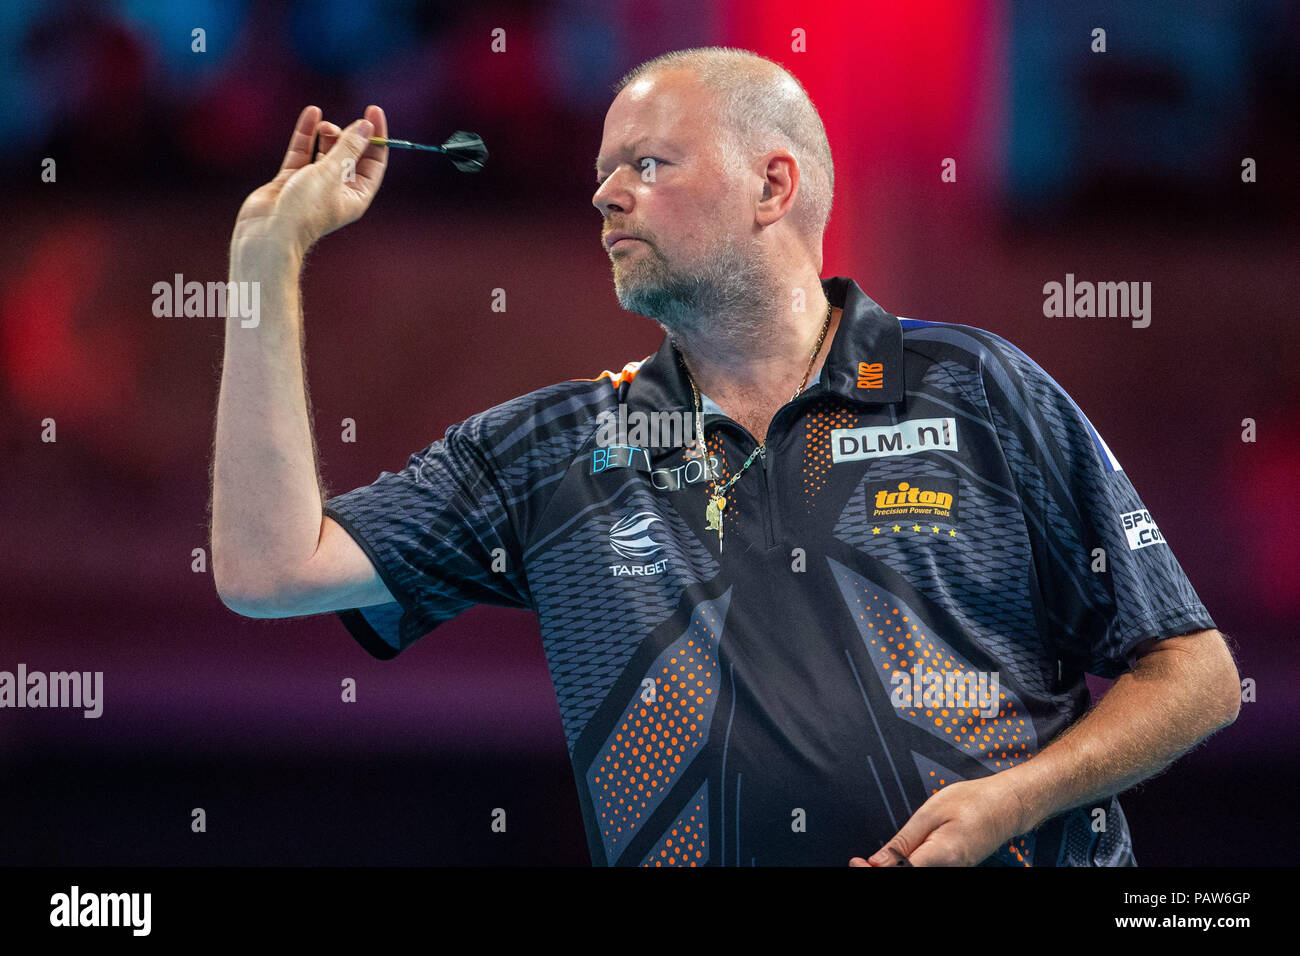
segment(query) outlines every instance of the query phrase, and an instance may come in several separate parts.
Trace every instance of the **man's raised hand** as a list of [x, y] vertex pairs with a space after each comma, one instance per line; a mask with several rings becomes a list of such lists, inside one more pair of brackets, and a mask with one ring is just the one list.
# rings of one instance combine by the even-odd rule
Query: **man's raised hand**
[[[300, 255], [305, 253], [319, 238], [358, 219], [370, 205], [382, 181], [387, 162], [388, 147], [369, 143], [370, 136], [387, 137], [386, 119], [382, 109], [373, 105], [366, 108], [365, 117], [342, 129], [321, 120], [320, 108], [308, 105], [299, 116], [278, 175], [249, 195], [238, 213], [232, 242], [255, 243], [264, 240], [288, 244]], [[321, 142], [313, 163], [312, 150], [319, 132]]]

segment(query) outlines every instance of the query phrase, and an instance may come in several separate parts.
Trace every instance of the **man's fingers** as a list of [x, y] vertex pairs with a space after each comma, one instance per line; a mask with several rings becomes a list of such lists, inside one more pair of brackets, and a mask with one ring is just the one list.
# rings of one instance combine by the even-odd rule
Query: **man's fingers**
[[901, 839], [897, 836], [867, 859], [870, 866], [888, 866], [897, 865], [900, 859], [907, 860], [907, 853], [903, 846], [898, 845]]
[[[869, 864], [875, 866], [901, 865], [899, 859], [909, 860], [934, 830], [938, 829], [945, 822], [945, 818], [928, 800], [908, 819], [900, 830], [879, 850], [867, 859]], [[919, 858], [911, 861], [911, 865], [923, 865], [923, 860]]]
[[931, 839], [916, 849], [907, 859], [906, 864], [899, 864], [919, 867], [956, 866], [962, 865], [962, 860], [958, 852], [958, 848], [949, 841], [937, 839]]
[[[388, 146], [368, 143], [368, 147], [357, 163], [357, 174], [360, 179], [370, 182], [372, 189], [377, 189], [383, 177], [387, 162]], [[384, 138], [388, 136], [386, 117], [382, 109], [376, 105], [369, 105], [365, 112], [365, 118], [373, 124], [374, 130], [371, 135]]]
[[370, 137], [374, 135], [374, 124], [369, 120], [364, 118], [354, 121], [338, 135], [338, 146], [344, 149], [348, 155], [358, 158], [371, 146], [368, 141]]
[[327, 121], [321, 123], [317, 130], [318, 138], [318, 150], [316, 154], [317, 161], [327, 154], [337, 142], [342, 131], [334, 124]]
[[[373, 135], [383, 138], [387, 138], [388, 134], [387, 130], [386, 117], [382, 109], [376, 105], [371, 105], [366, 108], [364, 115], [373, 125], [375, 130]], [[387, 149], [387, 147], [376, 146], [375, 149]]]
[[359, 165], [358, 160], [370, 146], [368, 139], [373, 133], [373, 124], [365, 119], [359, 119], [350, 124], [338, 134], [336, 141], [324, 157], [324, 162], [333, 165], [337, 170], [342, 170], [345, 163], [351, 162], [353, 171], [357, 172]]
[[322, 114], [320, 109], [312, 104], [303, 109], [296, 122], [281, 169], [291, 172], [312, 162], [312, 151], [316, 130]]
[[[913, 867], [919, 865], [927, 865], [923, 863], [914, 863], [912, 858], [906, 856], [894, 846], [888, 844], [880, 852], [887, 855], [882, 858], [879, 853], [873, 856], [870, 861], [860, 857], [854, 857], [850, 859], [849, 866], [856, 867], [890, 866]], [[918, 858], [924, 847], [917, 851]], [[873, 862], [881, 858], [885, 862]]]
[[850, 861], [850, 866], [898, 866], [909, 867], [917, 865], [898, 848], [891, 843], [887, 845], [867, 860], [855, 856]]

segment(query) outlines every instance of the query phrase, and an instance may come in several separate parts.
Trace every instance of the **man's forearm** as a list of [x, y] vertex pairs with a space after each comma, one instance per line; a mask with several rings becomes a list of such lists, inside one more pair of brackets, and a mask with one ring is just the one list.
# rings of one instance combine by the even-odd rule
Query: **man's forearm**
[[318, 545], [322, 517], [322, 498], [303, 367], [303, 326], [298, 288], [302, 257], [291, 244], [266, 237], [244, 242], [237, 239], [231, 246], [230, 281], [259, 283], [260, 319], [254, 327], [243, 327], [238, 315], [227, 319], [213, 462], [212, 537], [214, 579], [224, 600], [250, 603], [266, 596], [274, 586], [275, 576], [309, 561]]
[[1235, 720], [1240, 701], [1228, 694], [1238, 681], [1236, 668], [1217, 631], [1210, 631], [1168, 639], [1140, 659], [1131, 672], [1121, 675], [1093, 709], [1029, 761], [999, 774], [1014, 790], [1022, 805], [1019, 833], [1031, 830], [1051, 816], [1120, 792], [1159, 772], [1205, 737]]

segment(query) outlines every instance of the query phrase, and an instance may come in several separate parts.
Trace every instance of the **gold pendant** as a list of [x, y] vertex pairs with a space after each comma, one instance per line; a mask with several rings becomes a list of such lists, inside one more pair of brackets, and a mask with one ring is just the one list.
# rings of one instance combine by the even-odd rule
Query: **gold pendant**
[[723, 535], [722, 512], [728, 502], [724, 496], [717, 496], [711, 498], [706, 510], [707, 530], [717, 530], [719, 535], [720, 549]]

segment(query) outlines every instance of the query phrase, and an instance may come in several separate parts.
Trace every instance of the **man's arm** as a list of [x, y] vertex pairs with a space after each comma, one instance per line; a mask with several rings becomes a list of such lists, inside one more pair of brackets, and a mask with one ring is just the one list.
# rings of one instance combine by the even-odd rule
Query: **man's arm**
[[1205, 630], [1144, 645], [1134, 669], [1118, 677], [1096, 706], [1029, 761], [999, 774], [1018, 796], [1022, 812], [1014, 826], [1016, 834], [1027, 832], [1058, 813], [1116, 794], [1160, 772], [1206, 737], [1235, 721], [1240, 709], [1240, 678], [1231, 654], [1219, 630]]
[[896, 861], [895, 848], [914, 865], [972, 865], [985, 859], [1013, 837], [1036, 827], [1049, 817], [1120, 792], [1156, 774], [1210, 734], [1234, 722], [1240, 709], [1240, 679], [1227, 644], [1218, 630], [1207, 630], [1144, 644], [1145, 652], [1131, 671], [1120, 675], [1095, 707], [1026, 763], [987, 777], [950, 784], [927, 800], [889, 843], [866, 861], [855, 857], [850, 865], [889, 865]]
[[[240, 315], [228, 316], [213, 458], [212, 549], [214, 580], [221, 599], [231, 609], [248, 616], [277, 617], [386, 603], [393, 599], [364, 552], [342, 528], [324, 516], [303, 366], [303, 322], [298, 285], [304, 253], [317, 238], [358, 218], [368, 206], [382, 177], [386, 148], [366, 144], [371, 127], [386, 136], [383, 112], [371, 106], [368, 121], [358, 121], [343, 131], [320, 121], [320, 110], [309, 106], [299, 117], [282, 167], [276, 178], [250, 195], [238, 216], [230, 248], [230, 282], [257, 283], [260, 315], [246, 328]], [[331, 145], [313, 164], [311, 152], [318, 129]], [[343, 172], [349, 158], [356, 167], [351, 179]]]

